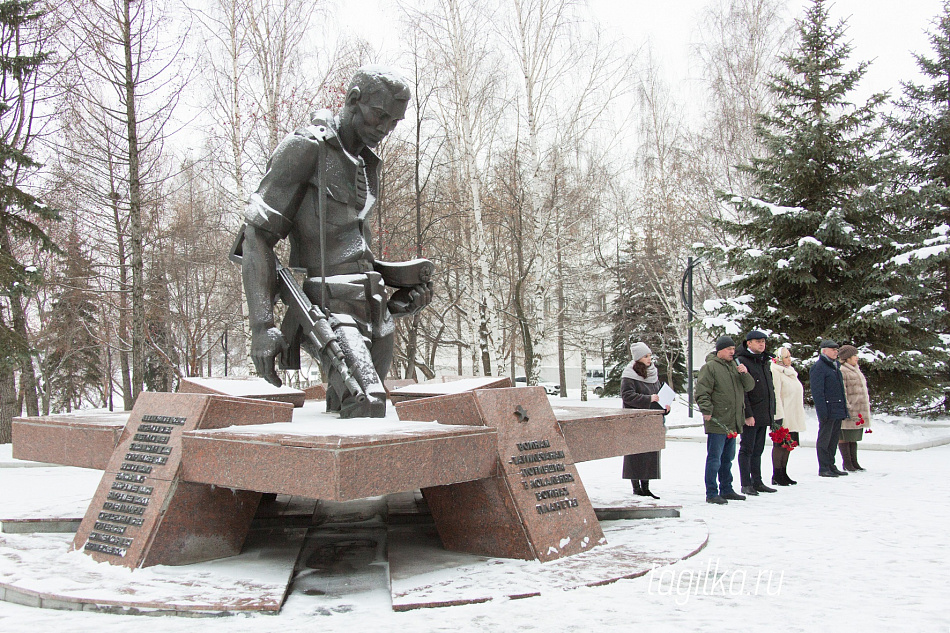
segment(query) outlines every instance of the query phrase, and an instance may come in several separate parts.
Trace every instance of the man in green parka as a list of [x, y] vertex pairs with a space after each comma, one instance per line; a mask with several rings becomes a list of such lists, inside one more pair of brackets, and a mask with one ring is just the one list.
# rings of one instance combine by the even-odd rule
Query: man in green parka
[[695, 392], [695, 400], [703, 416], [705, 432], [707, 436], [707, 455], [705, 473], [706, 499], [708, 503], [725, 504], [730, 500], [745, 500], [745, 496], [735, 492], [732, 486], [733, 478], [731, 469], [736, 449], [736, 438], [745, 422], [744, 395], [755, 387], [755, 381], [745, 366], [734, 362], [735, 344], [730, 336], [722, 336], [716, 342], [716, 352], [708, 355], [705, 363], [699, 372]]

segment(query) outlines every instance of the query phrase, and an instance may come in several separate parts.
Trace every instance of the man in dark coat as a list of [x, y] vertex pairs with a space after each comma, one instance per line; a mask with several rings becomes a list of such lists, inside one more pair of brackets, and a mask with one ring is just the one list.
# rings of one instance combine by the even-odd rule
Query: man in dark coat
[[764, 484], [761, 473], [761, 460], [769, 431], [775, 422], [776, 405], [772, 374], [769, 365], [772, 355], [766, 351], [766, 334], [757, 330], [752, 330], [747, 335], [735, 358], [746, 367], [756, 383], [752, 390], [745, 393], [745, 424], [742, 430], [738, 458], [740, 472], [741, 490], [744, 495], [757, 496], [760, 492], [773, 493], [777, 490]]
[[836, 448], [838, 444], [842, 420], [850, 417], [847, 409], [844, 385], [837, 358], [839, 345], [834, 340], [823, 340], [820, 344], [820, 355], [810, 371], [810, 385], [819, 423], [818, 437], [816, 441], [817, 456], [819, 465], [819, 476], [826, 477], [847, 476], [847, 472], [838, 469], [835, 464]]

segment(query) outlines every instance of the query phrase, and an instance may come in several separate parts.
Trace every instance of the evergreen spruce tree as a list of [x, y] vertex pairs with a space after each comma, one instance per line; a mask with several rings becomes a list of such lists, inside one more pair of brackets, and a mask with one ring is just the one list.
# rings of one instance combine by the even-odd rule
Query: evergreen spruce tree
[[146, 330], [148, 338], [145, 356], [145, 385], [149, 391], [162, 392], [174, 391], [176, 374], [170, 363], [176, 364], [180, 361], [170, 322], [171, 318], [169, 304], [169, 284], [163, 260], [158, 259], [152, 262], [146, 289], [147, 308], [146, 313]]
[[34, 77], [40, 67], [50, 56], [45, 52], [32, 52], [24, 55], [23, 49], [34, 24], [38, 23], [43, 14], [35, 8], [39, 4], [32, 0], [0, 1], [0, 75], [5, 96], [0, 101], [0, 364], [7, 368], [30, 354], [29, 342], [14, 329], [8, 301], [29, 295], [42, 278], [35, 266], [19, 261], [12, 246], [20, 240], [33, 241], [48, 250], [55, 248], [52, 241], [40, 225], [41, 220], [57, 219], [57, 214], [21, 187], [24, 176], [38, 166], [27, 153], [24, 143], [31, 136], [23, 130], [29, 128], [29, 122], [22, 119], [21, 102], [31, 100]]
[[45, 342], [46, 352], [40, 360], [46, 382], [44, 406], [54, 412], [70, 411], [92, 400], [91, 395], [102, 386], [104, 374], [101, 361], [101, 343], [99, 339], [99, 312], [91, 282], [95, 275], [93, 263], [76, 232], [72, 230], [67, 237], [64, 250], [65, 266], [62, 275], [54, 281], [52, 309], [43, 316], [44, 328], [41, 337]]
[[950, 406], [943, 396], [950, 387], [950, 369], [947, 365], [946, 351], [950, 344], [950, 2], [944, 2], [943, 13], [934, 20], [935, 30], [928, 34], [934, 56], [915, 55], [919, 69], [926, 80], [923, 84], [903, 83], [903, 97], [898, 103], [899, 115], [890, 119], [905, 161], [905, 177], [909, 196], [916, 196], [919, 202], [905, 220], [903, 233], [897, 241], [898, 254], [888, 264], [888, 273], [917, 281], [909, 290], [908, 295], [918, 306], [915, 322], [926, 328], [941, 340], [932, 355], [943, 354], [944, 370], [936, 373], [931, 381], [929, 398], [921, 398], [941, 407]]
[[888, 274], [887, 265], [897, 253], [895, 241], [913, 200], [904, 195], [897, 178], [895, 153], [885, 149], [885, 128], [879, 121], [878, 109], [887, 96], [879, 93], [860, 106], [850, 102], [850, 95], [867, 70], [867, 62], [847, 70], [851, 47], [845, 38], [846, 23], [832, 21], [826, 0], [812, 0], [803, 19], [797, 22], [798, 42], [794, 51], [782, 59], [785, 70], [773, 77], [770, 87], [777, 101], [773, 112], [762, 117], [756, 131], [766, 151], [764, 156], [741, 168], [752, 176], [759, 193], [756, 197], [723, 196], [748, 222], [723, 224], [735, 244], [718, 250], [728, 267], [738, 273], [725, 286], [736, 294], [732, 312], [712, 315], [713, 323], [731, 319], [742, 333], [754, 327], [771, 334], [771, 345], [790, 343], [795, 356], [808, 360], [817, 356], [820, 339], [830, 338], [859, 347], [873, 402], [880, 404], [908, 403], [927, 385], [937, 363], [931, 348], [934, 341], [928, 330], [912, 320], [917, 309], [907, 291], [914, 280]]
[[661, 380], [667, 381], [667, 363], [673, 358], [673, 378], [670, 386], [675, 390], [682, 391], [685, 377], [685, 354], [670, 320], [649, 285], [643, 253], [638, 252], [637, 240], [632, 240], [625, 251], [618, 270], [613, 271], [621, 286], [611, 312], [612, 329], [610, 347], [606, 360], [605, 395], [619, 395], [621, 377], [624, 369], [630, 362], [630, 345], [638, 341], [644, 341], [651, 349]]
[[14, 371], [19, 368], [21, 381], [25, 385], [27, 409], [35, 408], [35, 377], [30, 345], [27, 339], [24, 298], [32, 293], [41, 280], [41, 274], [35, 266], [18, 258], [13, 245], [25, 242], [38, 243], [43, 249], [52, 250], [54, 245], [38, 222], [57, 217], [54, 212], [42, 204], [22, 187], [23, 180], [37, 166], [27, 153], [33, 136], [32, 113], [37, 100], [36, 93], [38, 70], [48, 58], [48, 54], [41, 51], [41, 38], [36, 37], [42, 14], [35, 9], [37, 2], [31, 0], [19, 1], [0, 1], [0, 85], [3, 91], [0, 101], [0, 443], [12, 441], [12, 418], [20, 412], [23, 393], [17, 398]]

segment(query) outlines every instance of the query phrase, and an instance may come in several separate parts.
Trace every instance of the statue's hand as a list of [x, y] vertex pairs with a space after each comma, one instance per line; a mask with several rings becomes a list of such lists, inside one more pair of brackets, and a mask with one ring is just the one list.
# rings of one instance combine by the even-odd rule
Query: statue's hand
[[395, 292], [389, 299], [388, 306], [390, 313], [396, 316], [412, 315], [418, 312], [427, 306], [431, 301], [433, 297], [433, 285], [431, 281], [424, 284], [419, 284], [409, 288], [402, 288]]
[[263, 331], [254, 333], [252, 337], [251, 354], [257, 373], [268, 382], [273, 385], [279, 387], [282, 383], [275, 370], [275, 359], [278, 354], [288, 349], [289, 345], [278, 328], [271, 327]]

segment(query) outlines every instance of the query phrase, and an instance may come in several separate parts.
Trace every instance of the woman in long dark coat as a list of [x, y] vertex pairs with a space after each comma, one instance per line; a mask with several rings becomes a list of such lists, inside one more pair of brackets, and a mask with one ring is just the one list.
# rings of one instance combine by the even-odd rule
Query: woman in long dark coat
[[[655, 409], [664, 410], [664, 415], [669, 412], [669, 407], [660, 407], [658, 394], [663, 384], [658, 377], [658, 371], [652, 361], [652, 351], [644, 342], [637, 342], [631, 348], [632, 361], [624, 370], [621, 381], [621, 396], [624, 408], [641, 409]], [[624, 461], [622, 478], [632, 480], [634, 495], [660, 498], [649, 489], [649, 480], [660, 478], [660, 451], [626, 455]]]

